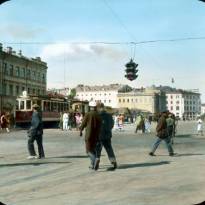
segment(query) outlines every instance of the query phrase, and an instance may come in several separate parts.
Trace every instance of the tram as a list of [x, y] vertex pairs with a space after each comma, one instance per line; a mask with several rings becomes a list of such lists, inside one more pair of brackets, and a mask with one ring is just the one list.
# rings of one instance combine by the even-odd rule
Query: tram
[[32, 112], [32, 107], [34, 104], [38, 104], [41, 108], [42, 114], [42, 119], [44, 123], [51, 124], [56, 124], [59, 122], [60, 118], [60, 113], [69, 110], [69, 102], [64, 97], [55, 95], [51, 96], [41, 96], [29, 95], [28, 96], [26, 92], [23, 92], [23, 95], [18, 97], [17, 98], [16, 100], [15, 119], [16, 126], [20, 126], [28, 124], [31, 122]]

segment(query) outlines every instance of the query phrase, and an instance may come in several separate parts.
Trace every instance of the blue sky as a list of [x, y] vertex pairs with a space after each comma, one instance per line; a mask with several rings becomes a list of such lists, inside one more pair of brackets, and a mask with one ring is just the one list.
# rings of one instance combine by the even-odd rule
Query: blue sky
[[[160, 85], [170, 85], [178, 88], [187, 89], [198, 88], [202, 94], [202, 100], [205, 101], [205, 80], [204, 76], [205, 72], [205, 60], [204, 56], [205, 46], [205, 39], [197, 40], [170, 42], [162, 42], [136, 45], [128, 44], [113, 45], [101, 44], [90, 44], [84, 42], [93, 42], [97, 41], [108, 42], [136, 42], [163, 39], [188, 38], [191, 37], [205, 37], [205, 4], [197, 0], [12, 0], [5, 3], [0, 6], [0, 41], [6, 47], [11, 45], [16, 50], [21, 49], [26, 56], [32, 57], [39, 56], [48, 63], [48, 87], [76, 86], [78, 84], [87, 84], [91, 85], [100, 84], [119, 83], [128, 84], [135, 87], [148, 86], [153, 84]], [[129, 61], [132, 56], [138, 64], [139, 74], [138, 80], [130, 82], [124, 78], [124, 65]], [[175, 78], [175, 83], [171, 84], [171, 77]], [[40, 42], [43, 44], [37, 44], [34, 42]], [[79, 42], [76, 44], [70, 44], [73, 42]]]

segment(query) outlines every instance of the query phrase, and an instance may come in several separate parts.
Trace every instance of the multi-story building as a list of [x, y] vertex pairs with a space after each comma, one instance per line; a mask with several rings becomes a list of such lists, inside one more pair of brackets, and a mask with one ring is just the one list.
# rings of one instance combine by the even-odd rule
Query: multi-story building
[[4, 109], [9, 110], [14, 110], [16, 96], [22, 94], [22, 91], [27, 91], [28, 94], [42, 95], [46, 93], [47, 73], [47, 65], [45, 62], [41, 61], [40, 57], [34, 58], [28, 58], [22, 55], [22, 53], [20, 50], [17, 54], [11, 47], [7, 47], [5, 51], [0, 43], [0, 109], [1, 113]]
[[130, 90], [132, 89], [128, 86], [126, 85], [114, 84], [110, 84], [112, 85], [95, 86], [91, 86], [79, 85], [75, 88], [76, 90], [76, 99], [83, 101], [96, 101], [104, 103], [105, 105], [113, 108], [118, 108], [118, 102], [117, 97], [118, 93], [122, 91]]
[[149, 112], [153, 114], [156, 113], [160, 112], [166, 109], [166, 97], [165, 93], [152, 87], [149, 88], [135, 89], [130, 92], [122, 93], [118, 93], [118, 107], [121, 108], [127, 108], [135, 110], [137, 110], [145, 112]]
[[196, 118], [201, 112], [201, 103], [200, 94], [197, 90], [193, 91], [185, 91], [187, 90], [168, 88], [170, 89], [166, 89], [167, 105], [168, 110], [173, 113], [178, 117], [181, 119], [196, 119]]
[[205, 103], [201, 104], [201, 114], [205, 114], [205, 104], [203, 104]]

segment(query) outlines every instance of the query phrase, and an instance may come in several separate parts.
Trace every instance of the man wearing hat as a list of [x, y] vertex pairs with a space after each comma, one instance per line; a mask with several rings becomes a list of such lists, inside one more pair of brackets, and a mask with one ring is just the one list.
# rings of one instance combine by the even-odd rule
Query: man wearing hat
[[101, 118], [96, 108], [96, 102], [92, 101], [90, 102], [89, 103], [90, 110], [84, 117], [82, 123], [79, 129], [80, 129], [80, 136], [82, 136], [82, 132], [85, 128], [85, 138], [86, 152], [90, 158], [91, 162], [91, 169], [96, 169], [99, 165], [99, 161], [100, 160], [96, 159], [96, 145], [99, 139], [99, 135], [101, 126]]
[[[42, 114], [40, 108], [40, 106], [36, 104], [35, 104], [32, 106], [33, 110], [31, 124], [31, 126], [29, 130], [28, 131], [28, 151], [30, 155], [26, 158], [30, 159], [41, 158], [45, 158], [43, 146], [42, 141], [43, 143], [43, 131]], [[34, 143], [35, 139], [37, 143], [39, 156], [37, 158], [34, 146]]]
[[166, 144], [169, 154], [169, 156], [173, 156], [174, 154], [173, 147], [172, 149], [171, 141], [169, 137], [167, 126], [167, 122], [166, 120], [168, 116], [169, 112], [170, 111], [166, 110], [164, 111], [163, 111], [159, 119], [156, 129], [157, 134], [155, 135], [157, 135], [157, 139], [153, 146], [153, 147], [150, 153], [148, 154], [151, 156], [155, 156], [154, 152], [155, 152], [162, 140], [164, 140]]

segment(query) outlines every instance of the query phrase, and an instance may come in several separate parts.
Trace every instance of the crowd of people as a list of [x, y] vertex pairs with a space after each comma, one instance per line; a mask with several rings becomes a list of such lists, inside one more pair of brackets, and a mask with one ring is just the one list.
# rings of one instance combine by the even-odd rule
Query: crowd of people
[[83, 114], [78, 112], [73, 112], [65, 111], [64, 113], [60, 113], [60, 117], [59, 128], [64, 131], [73, 130], [71, 129], [76, 129], [78, 131], [80, 126], [82, 122], [83, 116]]
[[[103, 103], [95, 104], [97, 103], [92, 101], [89, 103], [90, 111], [83, 116], [81, 113], [71, 113], [67, 112], [61, 113], [60, 124], [60, 128], [66, 131], [75, 128], [75, 130], [79, 131], [81, 137], [83, 134], [84, 129], [85, 131], [84, 135], [85, 137], [85, 146], [86, 152], [90, 159], [90, 169], [94, 170], [98, 170], [99, 167], [102, 149], [104, 147], [107, 154], [110, 162], [112, 166], [110, 169], [115, 170], [117, 167], [117, 162], [115, 154], [112, 145], [112, 130], [123, 130], [124, 124], [124, 115], [120, 114], [112, 116], [111, 114], [107, 112]], [[162, 112], [159, 116], [157, 121], [156, 132], [157, 139], [153, 145], [151, 150], [149, 153], [150, 156], [156, 156], [155, 153], [158, 147], [163, 140], [167, 147], [170, 157], [175, 155], [173, 147], [174, 142], [174, 138], [176, 133], [177, 122], [174, 115], [167, 110]], [[29, 156], [26, 158], [31, 159], [40, 159], [45, 158], [45, 155], [43, 145], [43, 130], [42, 113], [39, 105], [35, 104], [32, 107], [33, 110], [30, 129], [28, 131], [28, 141], [27, 145]], [[136, 117], [135, 124], [136, 125], [135, 132], [137, 134], [140, 129], [142, 134], [151, 132], [151, 127], [152, 119], [149, 115], [144, 117], [141, 113]], [[1, 114], [0, 119], [1, 130], [8, 132], [10, 132], [10, 115], [7, 111]], [[201, 118], [197, 118], [197, 134], [203, 135], [203, 122]], [[36, 153], [34, 145], [35, 140], [38, 148], [38, 156]]]

